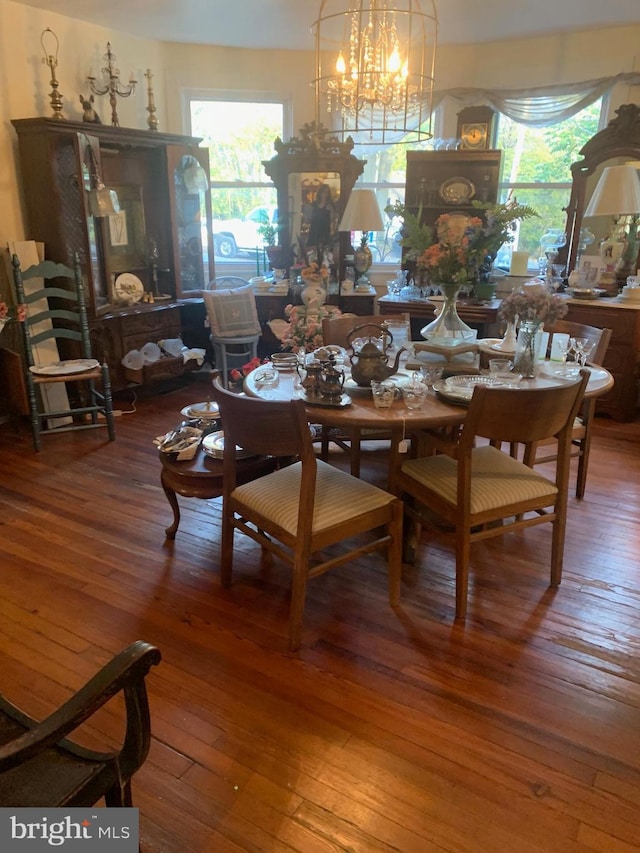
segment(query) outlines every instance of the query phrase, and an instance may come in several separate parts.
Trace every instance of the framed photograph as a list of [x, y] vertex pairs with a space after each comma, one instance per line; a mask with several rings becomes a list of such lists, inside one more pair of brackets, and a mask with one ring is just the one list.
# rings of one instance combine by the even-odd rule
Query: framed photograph
[[600, 273], [605, 267], [604, 262], [600, 255], [583, 255], [580, 260], [578, 270], [581, 283], [585, 286], [596, 286]]
[[147, 263], [145, 221], [141, 186], [132, 185], [114, 187], [120, 204], [120, 213], [104, 218], [103, 229], [106, 259], [110, 273], [117, 273], [145, 267]]

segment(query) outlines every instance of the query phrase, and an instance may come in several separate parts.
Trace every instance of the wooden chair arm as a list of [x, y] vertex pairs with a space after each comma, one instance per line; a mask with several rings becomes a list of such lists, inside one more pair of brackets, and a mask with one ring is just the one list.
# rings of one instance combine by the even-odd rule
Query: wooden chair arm
[[142, 641], [137, 641], [112, 659], [76, 693], [41, 723], [34, 720], [0, 696], [0, 711], [30, 730], [0, 748], [0, 773], [11, 769], [56, 744], [91, 716], [115, 695], [124, 690], [126, 713], [126, 731], [121, 753], [133, 752], [132, 758], [144, 757], [148, 748], [149, 728], [148, 702], [144, 680], [152, 665], [159, 663], [162, 655], [157, 648]]

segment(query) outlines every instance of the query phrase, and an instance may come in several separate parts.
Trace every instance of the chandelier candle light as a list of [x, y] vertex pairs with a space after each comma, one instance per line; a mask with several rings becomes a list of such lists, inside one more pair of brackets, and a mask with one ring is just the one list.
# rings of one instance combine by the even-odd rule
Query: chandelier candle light
[[431, 138], [430, 127], [438, 21], [434, 0], [322, 0], [318, 17], [314, 24], [316, 43], [316, 75], [314, 81], [316, 96], [316, 124], [320, 124], [323, 113], [333, 113], [340, 121], [331, 120], [332, 132], [344, 139], [351, 134], [360, 144], [387, 144], [397, 142], [415, 142]]
[[97, 85], [95, 76], [89, 75], [88, 80], [91, 91], [95, 94], [100, 96], [108, 93], [112, 112], [112, 118], [111, 122], [112, 126], [119, 126], [119, 120], [117, 112], [117, 96], [124, 98], [129, 97], [135, 90], [137, 82], [131, 73], [128, 85], [123, 85], [120, 80], [120, 70], [114, 67], [113, 61], [117, 58], [112, 52], [110, 43], [108, 41], [107, 46], [107, 51], [104, 58], [107, 64], [101, 69], [106, 84], [102, 88]]

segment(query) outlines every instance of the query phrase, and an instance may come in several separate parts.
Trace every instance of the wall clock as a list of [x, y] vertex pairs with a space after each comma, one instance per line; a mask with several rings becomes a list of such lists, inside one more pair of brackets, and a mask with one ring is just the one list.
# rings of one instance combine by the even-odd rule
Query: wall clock
[[460, 131], [461, 147], [467, 149], [483, 149], [488, 147], [489, 137], [489, 125], [485, 122], [474, 122], [470, 123], [462, 123]]

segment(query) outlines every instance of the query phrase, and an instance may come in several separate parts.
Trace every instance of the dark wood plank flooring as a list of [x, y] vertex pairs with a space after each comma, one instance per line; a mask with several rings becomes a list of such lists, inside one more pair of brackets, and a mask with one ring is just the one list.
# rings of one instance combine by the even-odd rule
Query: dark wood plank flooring
[[[640, 851], [640, 423], [622, 425], [598, 418], [585, 500], [570, 500], [564, 578], [559, 591], [548, 590], [549, 532], [544, 526], [473, 547], [469, 615], [465, 625], [454, 625], [453, 558], [447, 536], [426, 533], [417, 565], [405, 569], [400, 611], [389, 609], [384, 564], [376, 555], [328, 574], [310, 583], [302, 650], [293, 656], [286, 651], [289, 576], [283, 565], [261, 570], [258, 550], [249, 541], [238, 540], [234, 587], [224, 592], [219, 585], [220, 501], [181, 500], [182, 522], [174, 543], [163, 538], [172, 515], [159, 481], [159, 463], [151, 439], [174, 425], [183, 406], [206, 398], [208, 378], [200, 374], [136, 401], [135, 412], [118, 418], [115, 444], [100, 430], [43, 438], [43, 452], [34, 454], [27, 426], [17, 438], [12, 424], [0, 426], [0, 690], [38, 716], [47, 713], [118, 650], [139, 637], [159, 645], [164, 659], [149, 677], [153, 738], [149, 759], [134, 781], [134, 803], [140, 808], [142, 850], [172, 853], [293, 853], [425, 853], [439, 851], [533, 853]], [[88, 743], [115, 742], [120, 732], [118, 706], [106, 710], [82, 732]], [[376, 481], [384, 472], [384, 460], [365, 455], [365, 476]], [[128, 391], [117, 400], [119, 409], [131, 409]]]

